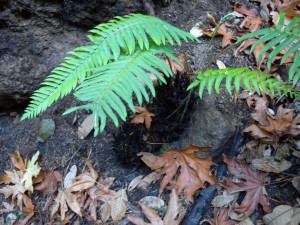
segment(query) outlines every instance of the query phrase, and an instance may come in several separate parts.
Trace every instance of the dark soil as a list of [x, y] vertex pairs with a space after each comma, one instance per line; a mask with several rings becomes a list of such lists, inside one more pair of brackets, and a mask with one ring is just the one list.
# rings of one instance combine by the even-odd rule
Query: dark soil
[[[192, 125], [190, 119], [198, 108], [199, 97], [193, 92], [186, 108], [181, 106], [189, 93], [185, 91], [190, 82], [187, 74], [168, 80], [168, 85], [157, 87], [157, 98], [153, 98], [147, 105], [148, 110], [155, 114], [150, 131], [142, 125], [130, 124], [130, 117], [127, 122], [122, 123], [119, 128], [115, 128], [112, 122], [108, 123], [104, 132], [96, 137], [91, 134], [84, 140], [79, 140], [75, 134], [77, 128], [88, 114], [88, 112], [80, 112], [62, 117], [63, 112], [68, 108], [77, 104], [72, 96], [68, 96], [52, 106], [38, 118], [19, 123], [24, 107], [28, 101], [22, 101], [23, 105], [16, 108], [11, 108], [0, 111], [0, 162], [1, 174], [12, 167], [8, 156], [19, 151], [25, 157], [30, 158], [36, 151], [40, 151], [40, 166], [45, 170], [59, 170], [65, 175], [72, 165], [77, 165], [80, 174], [86, 166], [82, 158], [90, 158], [96, 170], [104, 176], [117, 178], [112, 189], [116, 190], [126, 187], [133, 178], [140, 175], [147, 175], [150, 171], [136, 155], [139, 151], [147, 151], [158, 155], [163, 144], [171, 147], [178, 147], [181, 136]], [[157, 16], [187, 31], [196, 23], [200, 21], [206, 21], [206, 11], [219, 18], [231, 12], [229, 1], [217, 0], [213, 1], [181, 0], [175, 0], [170, 3], [166, 2], [154, 1], [156, 3], [155, 12]], [[202, 43], [196, 44], [187, 44], [183, 47], [177, 49], [178, 54], [188, 53], [188, 61], [193, 72], [207, 64], [216, 53], [220, 51], [220, 39], [216, 39], [212, 50], [202, 62], [203, 53], [210, 39], [204, 38]], [[282, 186], [272, 186], [268, 191], [274, 200], [271, 205], [295, 202], [296, 193], [289, 183]], [[42, 143], [37, 141], [37, 132], [42, 119], [54, 119], [56, 126], [55, 133], [51, 138]], [[37, 224], [44, 224], [49, 221], [49, 212], [41, 212], [46, 196], [33, 194], [33, 199], [36, 204], [36, 216], [31, 220]], [[221, 60], [229, 67], [237, 67], [252, 64], [252, 59], [247, 56], [243, 56], [238, 59], [233, 58], [232, 50], [222, 55]], [[128, 193], [129, 201], [133, 203], [145, 196], [158, 194], [158, 182], [147, 190], [134, 190], [134, 192]], [[232, 148], [236, 150], [243, 137], [239, 134], [237, 140], [232, 137], [215, 155], [216, 162], [220, 165], [225, 146], [229, 156]], [[209, 210], [208, 214], [202, 215], [193, 212], [193, 207], [197, 205], [200, 194], [198, 191], [194, 205], [190, 205], [188, 209], [190, 217], [186, 218], [184, 224], [198, 224], [200, 219], [212, 214], [212, 210]], [[245, 126], [248, 121], [244, 119], [250, 116], [244, 104], [240, 114], [244, 115], [238, 120], [242, 123], [241, 127]], [[294, 166], [286, 173], [299, 174], [299, 159], [293, 158]], [[262, 211], [260, 210], [252, 216], [253, 222], [262, 218]], [[70, 23], [76, 24], [76, 19], [70, 21], [70, 17], [66, 17]], [[230, 110], [225, 103], [218, 106]], [[82, 220], [81, 224], [93, 224], [87, 221]], [[231, 101], [225, 94], [224, 101]], [[91, 18], [87, 21], [91, 24], [95, 22]], [[4, 201], [3, 195], [0, 195], [0, 202]], [[74, 1], [73, 9], [78, 10]], [[238, 1], [249, 4], [246, 0]], [[66, 14], [69, 6], [65, 5]], [[279, 179], [276, 175], [271, 180]], [[73, 122], [76, 115], [77, 121]], [[209, 208], [210, 204], [204, 207]], [[194, 222], [189, 223], [189, 219]]]

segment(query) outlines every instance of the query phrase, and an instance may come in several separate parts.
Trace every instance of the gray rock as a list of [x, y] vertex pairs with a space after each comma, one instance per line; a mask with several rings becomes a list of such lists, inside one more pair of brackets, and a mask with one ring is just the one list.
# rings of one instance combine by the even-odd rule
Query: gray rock
[[141, 1], [137, 0], [128, 1], [126, 0], [101, 0], [81, 1], [75, 0], [53, 1], [25, 0], [0, 0], [0, 75], [1, 79], [0, 86], [0, 107], [8, 108], [28, 104], [29, 97], [50, 72], [53, 69], [59, 64], [67, 53], [77, 47], [89, 44], [87, 37], [87, 30], [100, 23], [105, 22], [117, 15], [123, 15], [136, 12], [141, 12], [143, 8]]
[[223, 93], [219, 95], [205, 95], [203, 99], [199, 100], [198, 109], [196, 110], [186, 131], [179, 142], [180, 148], [185, 148], [192, 144], [200, 146], [208, 146], [214, 149], [219, 149], [228, 139], [234, 135], [236, 129], [237, 121], [236, 109], [235, 103], [231, 101], [227, 93]]
[[155, 209], [153, 210], [159, 211], [165, 206], [165, 202], [160, 198], [153, 196], [147, 196], [143, 198], [139, 201], [139, 202], [145, 205], [150, 208]]
[[38, 140], [43, 142], [44, 141], [51, 137], [54, 133], [55, 129], [55, 124], [54, 120], [50, 119], [43, 119], [40, 127], [38, 131], [38, 135], [39, 139]]

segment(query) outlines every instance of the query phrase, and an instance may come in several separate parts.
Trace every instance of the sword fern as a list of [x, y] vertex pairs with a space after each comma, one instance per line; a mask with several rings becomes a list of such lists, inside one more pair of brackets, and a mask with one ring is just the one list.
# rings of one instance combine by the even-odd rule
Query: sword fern
[[163, 71], [167, 76], [171, 76], [171, 70], [155, 54], [162, 54], [174, 59], [171, 46], [175, 44], [182, 45], [182, 40], [186, 41], [191, 40], [196, 41], [195, 37], [157, 18], [150, 16], [138, 14], [133, 14], [122, 17], [117, 17], [107, 23], [98, 25], [93, 29], [89, 31], [92, 34], [87, 37], [92, 41], [92, 45], [79, 47], [68, 53], [68, 55], [58, 67], [54, 69], [41, 85], [39, 89], [35, 91], [31, 97], [31, 101], [20, 121], [27, 119], [34, 118], [49, 107], [56, 101], [70, 93], [79, 83], [81, 84], [75, 93], [75, 97], [82, 101], [89, 101], [88, 105], [72, 108], [66, 112], [70, 112], [79, 109], [89, 109], [93, 110], [96, 134], [99, 131], [98, 126], [99, 117], [101, 122], [100, 130], [103, 131], [106, 121], [106, 114], [118, 125], [114, 111], [124, 120], [126, 116], [123, 100], [133, 109], [131, 101], [132, 93], [136, 94], [139, 104], [142, 104], [143, 97], [149, 101], [149, 97], [142, 83], [150, 89], [152, 94], [155, 94], [153, 86], [145, 72], [152, 72], [160, 81], [164, 81], [158, 71]]

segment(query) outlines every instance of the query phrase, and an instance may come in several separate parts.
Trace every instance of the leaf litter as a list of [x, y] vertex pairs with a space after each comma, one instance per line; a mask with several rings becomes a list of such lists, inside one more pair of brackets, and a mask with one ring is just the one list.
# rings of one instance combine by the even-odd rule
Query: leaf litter
[[[285, 205], [275, 207], [272, 214], [263, 180], [269, 175], [263, 171], [280, 174], [293, 164], [288, 161], [283, 161], [292, 154], [285, 157], [279, 157], [280, 147], [279, 143], [288, 138], [293, 138], [299, 135], [299, 119], [292, 110], [286, 108], [282, 105], [272, 110], [266, 96], [259, 97], [255, 95], [245, 99], [249, 106], [253, 107], [254, 111], [251, 115], [254, 123], [243, 131], [247, 133], [257, 141], [259, 147], [253, 147], [247, 150], [251, 157], [247, 164], [243, 159], [230, 159], [225, 157], [224, 160], [235, 179], [226, 178], [218, 184], [225, 189], [222, 195], [216, 196], [212, 203], [215, 208], [215, 218], [210, 220], [210, 224], [237, 224], [236, 220], [246, 221], [260, 204], [268, 215], [264, 216], [264, 224], [299, 224], [299, 208]], [[12, 196], [12, 203], [5, 202], [4, 206], [8, 212], [16, 206], [29, 216], [21, 222], [25, 225], [34, 214], [34, 206], [30, 198], [32, 193], [38, 191], [55, 196], [50, 205], [51, 213], [51, 220], [59, 220], [67, 223], [72, 213], [85, 217], [96, 224], [106, 223], [111, 218], [115, 223], [125, 215], [128, 206], [131, 210], [135, 207], [129, 203], [125, 188], [115, 191], [110, 189], [114, 181], [112, 177], [105, 178], [95, 171], [90, 161], [85, 160], [89, 170], [78, 175], [72, 169], [69, 176], [63, 177], [59, 171], [42, 171], [37, 163], [38, 153], [29, 161], [23, 160], [19, 152], [10, 156], [12, 163], [18, 170], [8, 170], [2, 178], [2, 183], [6, 186], [0, 190], [7, 198]], [[182, 150], [172, 150], [160, 156], [144, 152], [140, 154], [147, 165], [156, 171], [145, 177], [141, 176], [136, 177], [128, 186], [128, 191], [132, 191], [136, 188], [146, 188], [157, 180], [161, 180], [160, 189], [160, 194], [167, 189], [172, 190], [167, 212], [163, 219], [158, 213], [144, 205], [140, 203], [140, 209], [134, 208], [140, 216], [142, 212], [149, 219], [150, 223], [144, 221], [141, 216], [136, 217], [134, 213], [127, 217], [139, 224], [179, 224], [184, 215], [178, 203], [178, 195], [182, 193], [191, 202], [196, 191], [202, 188], [207, 184], [216, 184], [216, 179], [211, 173], [212, 158], [208, 157], [204, 158], [198, 157], [196, 153], [200, 151], [209, 151], [207, 147], [190, 146]], [[240, 3], [232, 2], [234, 12], [239, 18], [243, 18], [239, 26], [243, 32], [252, 32], [258, 30], [270, 15], [273, 21], [276, 26], [276, 10], [285, 12], [290, 16], [296, 16], [298, 13], [293, 4], [286, 1], [280, 1], [260, 0], [252, 0], [258, 3], [265, 13], [262, 17], [256, 9], [246, 7]], [[217, 19], [208, 14], [208, 19], [214, 27], [219, 27], [216, 34], [223, 36], [222, 49], [231, 44], [231, 40], [236, 40], [241, 33], [234, 30], [237, 26], [227, 22], [220, 25]], [[132, 123], [144, 123], [147, 129], [151, 128], [153, 113], [149, 112], [146, 107], [140, 107], [136, 110], [139, 114], [133, 117]], [[257, 67], [266, 70], [265, 64], [269, 53], [264, 54], [261, 61], [258, 56], [259, 52], [265, 45], [261, 44], [254, 49], [253, 54]], [[239, 56], [243, 52], [247, 52], [249, 47], [257, 40], [253, 39], [242, 43], [235, 52], [235, 56]], [[164, 60], [174, 73], [184, 73], [183, 67], [171, 60]], [[276, 152], [254, 152], [264, 143], [270, 144]], [[79, 138], [86, 138], [90, 131], [90, 122], [86, 120], [87, 126], [81, 135], [79, 131], [85, 124], [77, 130]], [[246, 195], [239, 206], [236, 202], [236, 196], [243, 191]], [[298, 191], [299, 177], [295, 177], [292, 183]], [[214, 30], [203, 28], [205, 34], [211, 37]], [[285, 54], [284, 50], [276, 60], [280, 59]], [[293, 149], [293, 154], [297, 157], [297, 151]], [[275, 65], [270, 71], [274, 71], [277, 69]], [[288, 166], [282, 166], [283, 162], [287, 162]], [[294, 58], [290, 58], [287, 62], [292, 62]], [[286, 17], [286, 25], [290, 19]], [[241, 216], [246, 219], [240, 219]]]

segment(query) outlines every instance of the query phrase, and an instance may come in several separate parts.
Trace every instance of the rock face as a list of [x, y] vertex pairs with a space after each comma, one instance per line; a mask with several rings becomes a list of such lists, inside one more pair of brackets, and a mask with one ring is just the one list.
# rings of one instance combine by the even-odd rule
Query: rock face
[[189, 145], [192, 144], [200, 146], [208, 146], [214, 149], [218, 149], [222, 147], [226, 141], [234, 135], [236, 128], [238, 123], [236, 114], [237, 112], [235, 104], [229, 100], [228, 95], [224, 94], [220, 95], [205, 96], [203, 100], [198, 100], [198, 108], [195, 112], [192, 118], [189, 126], [185, 133], [180, 140], [180, 148], [185, 148]]
[[143, 6], [140, 0], [93, 0], [89, 1], [69, 0], [0, 0], [0, 79], [0, 108], [13, 107], [28, 101], [28, 98], [49, 73], [54, 68], [59, 64], [68, 51], [72, 50], [73, 48], [87, 44], [86, 31], [98, 24], [106, 21], [117, 15], [123, 15], [136, 12], [143, 12]]

